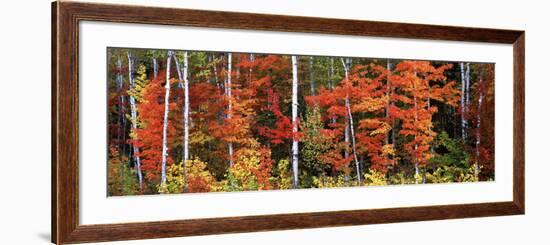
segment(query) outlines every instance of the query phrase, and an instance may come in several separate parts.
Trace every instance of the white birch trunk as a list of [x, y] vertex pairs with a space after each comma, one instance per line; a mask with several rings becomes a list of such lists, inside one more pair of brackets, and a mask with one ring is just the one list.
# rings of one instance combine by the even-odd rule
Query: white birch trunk
[[[344, 152], [344, 157], [347, 158], [349, 157], [349, 150], [350, 134], [349, 119], [347, 115], [346, 114], [346, 118], [344, 132], [344, 140], [346, 144], [344, 145], [346, 146]], [[346, 105], [347, 105], [347, 99], [346, 97]], [[346, 110], [347, 110], [347, 106], [346, 106]]]
[[117, 90], [120, 94], [119, 100], [118, 103], [119, 111], [119, 116], [118, 120], [119, 126], [118, 138], [119, 142], [119, 152], [120, 156], [124, 155], [126, 151], [125, 146], [126, 142], [125, 137], [126, 132], [125, 131], [126, 126], [125, 117], [125, 111], [124, 106], [125, 98], [123, 94], [122, 93], [124, 82], [123, 83], [122, 65], [122, 61], [120, 55], [117, 58], [117, 63], [116, 61], [117, 69]]
[[[122, 160], [122, 156], [126, 155], [126, 122], [125, 117], [124, 101], [125, 97], [122, 93], [124, 83], [123, 82], [122, 65], [122, 61], [120, 55], [118, 55], [116, 63], [117, 69], [117, 74], [116, 78], [117, 84], [117, 92], [120, 93], [118, 104], [118, 114], [119, 112], [118, 121], [119, 128], [118, 133], [118, 146], [119, 156]], [[124, 172], [125, 165], [124, 161], [122, 161], [120, 174], [123, 179], [125, 170]]]
[[362, 180], [361, 179], [361, 173], [358, 158], [356, 152], [357, 152], [356, 147], [355, 137], [353, 117], [351, 111], [350, 107], [349, 96], [346, 100], [346, 106], [350, 123], [350, 129], [352, 145], [353, 155], [356, 167], [357, 177], [358, 184], [360, 185]]
[[179, 85], [183, 90], [184, 94], [184, 102], [182, 107], [183, 117], [183, 126], [184, 130], [183, 143], [183, 159], [185, 165], [185, 161], [189, 160], [189, 118], [190, 120], [189, 113], [189, 96], [188, 65], [188, 53], [184, 51], [184, 65], [182, 69], [176, 55], [174, 59], [176, 66], [178, 75]]
[[153, 63], [153, 70], [154, 78], [157, 78], [158, 74], [158, 63], [156, 58], [154, 58], [152, 59]]
[[461, 132], [462, 138], [464, 143], [466, 143], [466, 137], [467, 139], [466, 132], [466, 128], [465, 109], [465, 100], [466, 84], [465, 80], [464, 63], [460, 62], [461, 82]]
[[[414, 123], [416, 124], [418, 120], [418, 112], [417, 114], [418, 109], [416, 93], [416, 84], [414, 80], [413, 83], [414, 97], [413, 97], [415, 113], [414, 116]], [[418, 184], [419, 169], [419, 165], [418, 158], [416, 158], [415, 161], [415, 184]], [[415, 149], [415, 154], [417, 154], [418, 146], [417, 142], [416, 144], [415, 142], [414, 151]], [[415, 72], [414, 76], [416, 79], [417, 75], [416, 72]], [[414, 140], [416, 141], [416, 136], [415, 134]]]
[[166, 184], [166, 161], [168, 153], [167, 144], [167, 134], [168, 120], [169, 106], [170, 84], [170, 74], [171, 60], [173, 55], [173, 51], [168, 51], [167, 56], [166, 72], [165, 95], [165, 99], [164, 104], [165, 102], [164, 113], [163, 131], [162, 146], [162, 151], [161, 174], [161, 184], [164, 185]]
[[481, 113], [482, 105], [484, 97], [483, 90], [482, 81], [480, 78], [479, 83], [479, 95], [478, 104], [477, 119], [477, 123], [476, 144], [476, 161], [474, 167], [474, 177], [476, 181], [478, 181], [479, 169], [480, 146], [481, 142]]
[[[390, 61], [391, 60], [387, 59], [386, 70], [387, 68], [386, 87], [386, 96], [388, 99], [387, 103], [386, 104], [386, 108], [385, 112], [386, 122], [389, 122], [390, 115], [389, 111], [390, 111], [391, 100], [392, 101], [390, 97], [391, 95], [390, 73], [391, 68]], [[388, 145], [390, 136], [389, 131], [385, 140], [385, 144]], [[393, 130], [393, 124], [392, 126], [392, 132]]]
[[315, 88], [314, 65], [314, 57], [312, 56], [311, 55], [309, 60], [310, 72], [310, 95], [313, 96], [315, 95]]
[[293, 188], [297, 188], [299, 183], [298, 180], [298, 164], [299, 150], [298, 141], [295, 136], [298, 131], [298, 124], [297, 120], [298, 114], [298, 67], [297, 60], [296, 56], [292, 56], [293, 77], [292, 84], [292, 131], [293, 135], [292, 148], [292, 161], [293, 183]]
[[[253, 72], [252, 65], [249, 69], [249, 81], [252, 82], [252, 70]], [[255, 55], [251, 53], [249, 56], [249, 60], [250, 62], [254, 62], [255, 60]]]
[[187, 192], [186, 164], [186, 161], [189, 160], [189, 93], [188, 88], [189, 84], [188, 77], [188, 61], [187, 52], [184, 52], [184, 60], [183, 75], [182, 70], [180, 64], [178, 60], [177, 55], [174, 55], [174, 59], [176, 66], [178, 75], [179, 85], [183, 90], [184, 94], [184, 100], [182, 108], [184, 133], [182, 143], [183, 141], [183, 151], [182, 160], [184, 182], [183, 185], [184, 192]]
[[185, 99], [184, 104], [184, 161], [190, 160], [189, 159], [189, 134], [190, 108], [189, 91], [188, 68], [188, 54], [186, 51], [184, 54], [184, 68], [183, 72], [184, 88], [184, 95]]
[[[218, 76], [217, 67], [217, 62], [215, 62], [213, 66], [214, 76], [214, 80], [218, 89], [221, 89], [221, 85], [220, 85]], [[212, 61], [215, 61], [215, 57], [213, 55], [212, 57]]]
[[[330, 69], [329, 84], [329, 88], [331, 92], [334, 88], [333, 79], [335, 73], [334, 72], [334, 58], [331, 58], [330, 61]], [[333, 124], [336, 123], [336, 118], [334, 117], [332, 117], [331, 120]]]
[[[468, 115], [470, 102], [470, 64], [468, 63], [466, 63], [465, 80], [465, 106], [464, 111], [465, 115]], [[467, 137], [468, 136], [468, 132], [467, 129], [469, 128], [468, 123], [468, 118], [465, 118], [464, 121], [464, 125], [466, 136]]]
[[[232, 87], [231, 89], [232, 83], [231, 79], [232, 71], [232, 53], [228, 53], [228, 63], [227, 80], [226, 89], [228, 101], [228, 109], [227, 118], [230, 119], [232, 118]], [[229, 159], [230, 166], [233, 166], [234, 161], [233, 160], [233, 143], [229, 141], [228, 145]]]
[[[140, 189], [142, 189], [143, 184], [143, 180], [141, 168], [141, 163], [139, 155], [140, 150], [138, 146], [133, 146], [134, 156], [135, 162], [135, 166], [138, 176], [138, 180], [140, 185]], [[133, 130], [137, 130], [137, 114], [136, 101], [134, 97], [130, 96], [131, 111], [132, 125]], [[128, 72], [129, 70], [129, 82], [132, 89], [134, 88], [133, 72], [134, 68], [133, 58], [130, 52], [128, 52], [127, 54], [128, 58], [129, 66]]]
[[329, 85], [331, 92], [333, 88], [333, 82], [332, 80], [334, 76], [334, 58], [331, 58], [330, 61], [331, 66], [330, 67], [330, 72]]
[[[353, 116], [352, 116], [350, 103], [349, 94], [347, 94], [345, 100], [345, 105], [347, 112], [348, 121], [349, 121], [348, 127], [349, 131], [351, 134], [351, 138], [353, 154], [356, 169], [357, 177], [357, 181], [360, 186], [361, 182], [361, 175], [359, 163], [356, 150], [354, 127]], [[349, 77], [349, 69], [343, 59], [342, 57], [341, 59], [344, 69], [346, 82], [350, 84]]]
[[[431, 87], [428, 86], [428, 90], [429, 92], [427, 100], [427, 106], [429, 112], [431, 108], [431, 97], [430, 99], [431, 91]], [[426, 182], [426, 166], [423, 167], [422, 178], [422, 184], [425, 184]], [[434, 150], [433, 145], [430, 144], [430, 152], [433, 153], [434, 153]], [[430, 125], [429, 130], [433, 129], [432, 128]]]
[[[419, 169], [418, 162], [417, 160], [415, 163], [415, 184], [419, 184], [418, 183]], [[415, 145], [415, 152], [417, 149], [417, 145]]]

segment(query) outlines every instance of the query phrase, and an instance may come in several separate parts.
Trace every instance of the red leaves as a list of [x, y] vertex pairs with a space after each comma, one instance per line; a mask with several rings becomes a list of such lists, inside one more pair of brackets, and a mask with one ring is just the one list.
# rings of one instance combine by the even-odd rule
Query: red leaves
[[[320, 174], [328, 174], [328, 164], [334, 171], [356, 171], [350, 167], [355, 154], [364, 167], [384, 173], [399, 160], [403, 163], [423, 165], [432, 157], [430, 147], [436, 134], [433, 130], [432, 119], [441, 104], [457, 106], [460, 94], [454, 81], [447, 81], [445, 73], [452, 65], [433, 66], [429, 61], [402, 61], [392, 70], [374, 63], [366, 65], [364, 59], [360, 59], [344, 73], [342, 68], [330, 72], [328, 60], [318, 62], [313, 69], [329, 72], [312, 76], [302, 69], [307, 65], [301, 64], [298, 74], [301, 82], [299, 102], [304, 94], [317, 94], [303, 97], [307, 104], [298, 111], [310, 119], [305, 108], [317, 110], [314, 136], [307, 136], [323, 147], [301, 148], [307, 142], [302, 136], [299, 118], [294, 126], [291, 117], [291, 63], [288, 56], [270, 55], [233, 54], [230, 74], [228, 57], [214, 53], [207, 56], [208, 62], [194, 62], [190, 68], [190, 129], [189, 140], [191, 157], [200, 156], [208, 166], [207, 171], [212, 171], [219, 179], [227, 169], [227, 160], [231, 159], [234, 166], [242, 167], [255, 178], [263, 190], [272, 188], [272, 161], [288, 160], [289, 156], [286, 146], [294, 140], [303, 140], [300, 145], [300, 162], [307, 156]], [[158, 180], [161, 166], [165, 73], [160, 71], [157, 78], [149, 82], [141, 91], [138, 107], [139, 122], [130, 143], [139, 147], [143, 170], [148, 180]], [[167, 137], [169, 152], [167, 160], [168, 164], [182, 158], [173, 149], [179, 149], [183, 141], [183, 89], [173, 89], [169, 106], [170, 110]], [[208, 191], [208, 181], [189, 175], [188, 184], [191, 192]], [[489, 135], [480, 135], [483, 142], [477, 161], [491, 162], [492, 148], [483, 146]], [[118, 97], [128, 89], [124, 88], [119, 91], [112, 91], [109, 104], [114, 110]], [[484, 102], [479, 108], [470, 108], [469, 113], [489, 110], [490, 102]], [[246, 150], [254, 150], [246, 156], [251, 164], [245, 166], [238, 163]], [[486, 96], [490, 96], [493, 92], [479, 83], [480, 88]], [[488, 126], [484, 121], [480, 125], [483, 134]], [[313, 92], [306, 91], [307, 82], [311, 82]], [[315, 136], [323, 136], [322, 140], [315, 141]], [[292, 133], [295, 127], [300, 128], [297, 133]], [[343, 63], [344, 67], [350, 66], [351, 62]], [[170, 82], [176, 87], [177, 79]], [[190, 59], [200, 59], [198, 54]], [[470, 115], [469, 121], [477, 120]], [[397, 140], [393, 140], [392, 133], [396, 136]], [[308, 125], [306, 119], [302, 125]], [[120, 69], [111, 72], [119, 73]], [[175, 135], [177, 130], [181, 135]]]
[[267, 88], [267, 95], [268, 97], [267, 102], [268, 104], [266, 109], [274, 115], [276, 119], [275, 125], [272, 127], [262, 126], [258, 127], [258, 131], [260, 135], [267, 137], [274, 144], [281, 144], [288, 140], [292, 140], [294, 137], [299, 139], [299, 135], [293, 135], [292, 129], [293, 127], [291, 119], [283, 114], [280, 109], [279, 104], [279, 95], [271, 88]]
[[[146, 175], [146, 178], [151, 181], [157, 178], [161, 169], [162, 153], [162, 145], [164, 105], [165, 90], [164, 86], [165, 80], [165, 73], [160, 72], [157, 78], [152, 80], [143, 91], [143, 102], [138, 104], [139, 120], [142, 125], [136, 130], [137, 140], [133, 139], [129, 141], [140, 148], [141, 166]], [[167, 141], [169, 146], [173, 142], [176, 131], [173, 124], [169, 123], [167, 130]], [[176, 103], [170, 103], [170, 110], [173, 111], [176, 107]], [[172, 164], [173, 162], [169, 155], [167, 158], [167, 165]]]
[[333, 169], [337, 171], [341, 170], [345, 167], [346, 167], [352, 162], [353, 158], [351, 155], [346, 158], [338, 151], [329, 151], [329, 152], [321, 154], [319, 157], [319, 161], [320, 160], [331, 165]]
[[453, 65], [444, 65], [436, 68], [426, 61], [403, 61], [396, 66], [397, 74], [390, 76], [392, 83], [399, 86], [399, 93], [393, 95], [393, 99], [405, 105], [399, 108], [391, 107], [390, 114], [402, 121], [402, 129], [398, 132], [407, 138], [404, 148], [408, 153], [413, 163], [423, 165], [432, 157], [430, 150], [430, 145], [436, 133], [432, 129], [432, 115], [437, 112], [437, 107], [431, 106], [429, 102], [430, 99], [435, 100], [455, 106], [460, 96], [460, 92], [454, 88], [455, 82], [445, 83], [446, 78], [442, 73]]

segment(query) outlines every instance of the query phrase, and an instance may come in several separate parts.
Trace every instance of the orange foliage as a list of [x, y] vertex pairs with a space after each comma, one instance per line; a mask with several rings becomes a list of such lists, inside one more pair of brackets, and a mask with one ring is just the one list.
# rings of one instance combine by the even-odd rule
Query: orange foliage
[[[142, 92], [144, 101], [138, 105], [137, 109], [139, 113], [140, 126], [136, 131], [136, 139], [130, 140], [130, 143], [140, 148], [140, 156], [142, 164], [141, 166], [147, 180], [152, 181], [156, 179], [161, 171], [162, 151], [163, 124], [165, 88], [164, 89], [165, 77], [165, 73], [161, 72], [157, 78], [152, 80]], [[169, 123], [167, 130], [167, 141], [169, 145], [173, 142], [176, 130], [173, 124]], [[176, 110], [176, 104], [172, 102], [169, 105], [170, 112]], [[167, 161], [167, 165], [173, 164], [173, 160], [168, 153]], [[170, 83], [176, 83], [176, 80], [172, 79]], [[168, 121], [174, 121], [172, 118]]]

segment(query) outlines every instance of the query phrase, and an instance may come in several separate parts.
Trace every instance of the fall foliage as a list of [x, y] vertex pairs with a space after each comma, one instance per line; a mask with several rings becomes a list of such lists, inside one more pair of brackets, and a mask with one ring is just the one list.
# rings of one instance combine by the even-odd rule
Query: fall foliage
[[108, 188], [110, 196], [148, 194], [317, 188], [482, 181], [494, 180], [494, 64], [466, 62], [423, 61], [371, 58], [324, 57], [212, 52], [108, 48]]

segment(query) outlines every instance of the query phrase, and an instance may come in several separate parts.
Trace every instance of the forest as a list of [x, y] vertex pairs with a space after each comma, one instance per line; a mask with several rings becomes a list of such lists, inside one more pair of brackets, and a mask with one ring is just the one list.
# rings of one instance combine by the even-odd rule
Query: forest
[[221, 192], [369, 186], [494, 181], [494, 64], [486, 63], [295, 55], [115, 48], [107, 49], [108, 135], [108, 196], [180, 193]]

